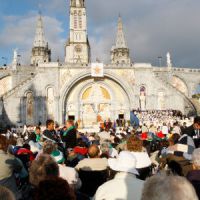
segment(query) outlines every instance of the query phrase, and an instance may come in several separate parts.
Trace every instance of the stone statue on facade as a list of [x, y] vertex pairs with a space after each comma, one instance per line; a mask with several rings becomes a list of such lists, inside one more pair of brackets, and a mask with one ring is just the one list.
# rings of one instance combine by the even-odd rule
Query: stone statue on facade
[[160, 110], [164, 110], [165, 108], [165, 96], [164, 92], [159, 92], [158, 95], [158, 109]]
[[14, 49], [13, 58], [12, 65], [12, 69], [15, 70], [16, 70], [16, 69], [18, 62], [18, 54], [17, 49]]
[[27, 119], [30, 123], [33, 119], [33, 108], [34, 110], [33, 106], [34, 102], [33, 95], [32, 93], [28, 93], [27, 96]]
[[172, 67], [172, 63], [171, 56], [169, 52], [168, 51], [166, 55], [167, 61], [167, 67], [170, 68]]
[[141, 90], [139, 99], [140, 101], [140, 108], [142, 111], [146, 109], [146, 96], [144, 91], [142, 91]]

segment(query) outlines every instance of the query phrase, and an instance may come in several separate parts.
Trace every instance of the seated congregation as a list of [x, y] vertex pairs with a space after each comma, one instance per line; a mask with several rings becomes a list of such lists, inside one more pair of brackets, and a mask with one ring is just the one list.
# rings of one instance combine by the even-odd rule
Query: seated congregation
[[11, 200], [72, 200], [76, 199], [85, 200], [89, 199], [100, 200], [163, 200], [168, 199], [175, 200], [179, 199], [184, 200], [196, 200], [200, 198], [200, 149], [198, 143], [198, 138], [194, 134], [200, 130], [200, 117], [196, 117], [193, 122], [192, 126], [186, 127], [179, 133], [169, 133], [162, 138], [152, 137], [149, 133], [147, 139], [142, 138], [142, 133], [136, 129], [118, 134], [114, 128], [103, 130], [99, 133], [80, 133], [72, 121], [67, 121], [66, 126], [61, 128], [55, 127], [54, 120], [47, 120], [46, 129], [42, 132], [40, 127], [35, 127], [34, 131], [28, 131], [25, 133], [21, 133], [15, 137], [11, 135], [0, 134], [0, 199]]

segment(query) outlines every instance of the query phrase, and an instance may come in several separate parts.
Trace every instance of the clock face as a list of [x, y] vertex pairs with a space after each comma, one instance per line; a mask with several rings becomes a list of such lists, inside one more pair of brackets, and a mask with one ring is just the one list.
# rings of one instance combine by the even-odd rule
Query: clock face
[[75, 50], [77, 53], [81, 53], [82, 49], [82, 46], [81, 45], [77, 45], [75, 46]]

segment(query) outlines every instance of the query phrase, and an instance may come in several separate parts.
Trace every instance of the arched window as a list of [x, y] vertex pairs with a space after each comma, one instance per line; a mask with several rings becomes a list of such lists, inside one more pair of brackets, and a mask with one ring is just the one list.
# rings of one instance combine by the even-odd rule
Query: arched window
[[77, 29], [77, 25], [78, 21], [77, 11], [74, 11], [74, 29]]
[[82, 14], [80, 10], [78, 14], [79, 24], [79, 28], [82, 29]]
[[140, 89], [140, 94], [143, 93], [145, 94], [146, 92], [146, 90], [145, 86], [141, 86]]

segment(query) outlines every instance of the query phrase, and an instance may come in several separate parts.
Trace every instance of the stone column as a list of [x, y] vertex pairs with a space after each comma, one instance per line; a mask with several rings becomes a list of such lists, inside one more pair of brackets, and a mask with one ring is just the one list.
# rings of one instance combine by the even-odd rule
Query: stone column
[[55, 121], [59, 123], [59, 124], [63, 124], [62, 123], [59, 117], [59, 113], [61, 112], [59, 105], [60, 96], [59, 98], [59, 96], [55, 96], [54, 99], [54, 117]]
[[0, 118], [2, 116], [3, 112], [3, 98], [1, 96], [0, 101]]

